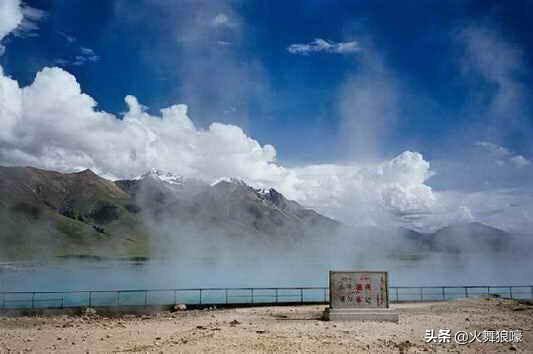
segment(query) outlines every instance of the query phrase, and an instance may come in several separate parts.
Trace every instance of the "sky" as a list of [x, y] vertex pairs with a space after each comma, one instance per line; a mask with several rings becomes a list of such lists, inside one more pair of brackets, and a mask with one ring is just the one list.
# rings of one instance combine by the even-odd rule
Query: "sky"
[[305, 205], [350, 224], [406, 226], [425, 231], [456, 223], [476, 221], [514, 232], [529, 232], [533, 226], [533, 156], [532, 133], [533, 27], [528, 15], [533, 12], [533, 1], [227, 1], [115, 0], [111, 1], [51, 0], [0, 0], [0, 164], [32, 166], [69, 172], [89, 168], [108, 178], [132, 178], [152, 168], [211, 181], [226, 177], [237, 177], [256, 187], [273, 187]]

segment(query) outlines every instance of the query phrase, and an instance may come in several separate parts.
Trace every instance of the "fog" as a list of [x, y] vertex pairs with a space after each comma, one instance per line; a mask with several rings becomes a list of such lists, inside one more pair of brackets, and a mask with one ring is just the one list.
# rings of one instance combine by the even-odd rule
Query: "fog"
[[400, 286], [529, 285], [533, 275], [530, 256], [532, 248], [530, 242], [519, 236], [513, 238], [504, 250], [485, 250], [481, 247], [461, 252], [438, 252], [408, 249], [404, 236], [398, 233], [391, 239], [391, 230], [378, 234], [368, 229], [360, 230], [365, 236], [349, 234], [311, 236], [307, 239], [295, 240], [256, 240], [252, 234], [246, 237], [209, 233], [176, 237], [172, 243], [165, 236], [155, 237], [151, 246], [155, 257], [140, 261], [102, 259], [98, 260], [58, 259], [40, 262], [2, 264], [0, 268], [0, 289], [16, 291], [109, 290], [116, 289], [153, 289], [219, 287], [275, 287], [328, 286], [328, 270], [380, 270], [389, 271], [390, 286]]

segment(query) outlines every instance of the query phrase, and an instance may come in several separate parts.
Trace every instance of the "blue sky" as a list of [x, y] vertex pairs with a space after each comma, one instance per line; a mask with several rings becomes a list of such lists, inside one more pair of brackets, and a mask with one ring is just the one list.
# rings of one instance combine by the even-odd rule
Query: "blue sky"
[[[316, 1], [24, 0], [5, 0], [15, 6], [1, 15], [16, 24], [4, 30], [0, 27], [2, 81], [21, 97], [22, 109], [0, 135], [0, 164], [28, 164], [65, 171], [88, 166], [108, 176], [129, 177], [155, 165], [173, 172], [210, 179], [233, 175], [257, 185], [274, 185], [294, 199], [309, 205], [342, 205], [344, 217], [367, 210], [374, 214], [410, 215], [411, 220], [421, 220], [422, 215], [432, 215], [431, 223], [445, 223], [464, 218], [517, 229], [533, 226], [533, 145], [530, 141], [533, 130], [533, 27], [530, 23], [533, 1]], [[119, 158], [114, 160], [92, 145], [101, 138]], [[4, 106], [16, 111], [21, 104], [6, 94], [0, 100]], [[111, 121], [94, 128], [94, 116], [127, 121], [122, 125]], [[171, 125], [160, 128], [155, 122], [162, 117], [165, 122], [179, 122], [181, 131]], [[348, 195], [348, 206], [343, 204], [335, 193]], [[69, 138], [86, 133], [91, 136], [82, 141]], [[517, 216], [516, 204], [528, 213]], [[187, 104], [187, 118], [183, 110], [174, 104]], [[489, 215], [505, 215], [498, 219], [485, 219]], [[161, 114], [159, 110], [172, 106], [176, 108]]]
[[[6, 71], [22, 83], [30, 83], [41, 67], [57, 65], [57, 59], [72, 61], [61, 65], [76, 76], [84, 91], [96, 99], [101, 109], [116, 113], [126, 110], [122, 97], [132, 93], [153, 112], [176, 102], [187, 103], [193, 120], [202, 125], [215, 121], [240, 124], [251, 135], [263, 143], [270, 143], [277, 147], [279, 158], [290, 163], [336, 160], [339, 156], [347, 158], [341, 143], [342, 117], [338, 105], [339, 90], [348, 76], [360, 73], [362, 53], [336, 54], [320, 52], [305, 56], [291, 54], [286, 48], [293, 43], [307, 43], [318, 37], [335, 42], [358, 41], [364, 53], [369, 45], [383, 60], [388, 72], [402, 85], [395, 128], [384, 139], [382, 153], [389, 156], [409, 148], [424, 152], [426, 156], [438, 156], [440, 146], [449, 144], [448, 137], [472, 123], [472, 115], [465, 114], [474, 85], [484, 86], [482, 80], [472, 85], [461, 74], [461, 49], [454, 37], [465, 25], [481, 25], [498, 32], [507, 41], [522, 48], [524, 70], [520, 78], [531, 98], [533, 30], [527, 18], [533, 7], [532, 1], [495, 2], [455, 1], [370, 2], [360, 1], [238, 1], [226, 3], [183, 1], [42, 1], [26, 1], [27, 5], [47, 11], [47, 17], [39, 23], [38, 37], [12, 38], [9, 50], [0, 62]], [[196, 24], [175, 24], [192, 16], [214, 17], [225, 13], [235, 25], [221, 26], [188, 42], [180, 42]], [[531, 153], [527, 135], [514, 131], [498, 142], [520, 152]], [[195, 65], [196, 59], [213, 80], [204, 94], [206, 82], [183, 83], [195, 77], [182, 73]], [[81, 47], [93, 49], [99, 60], [81, 65], [72, 65]], [[216, 73], [224, 67], [243, 67], [235, 73], [245, 81], [242, 88], [234, 88], [234, 81]], [[491, 139], [490, 133], [478, 131], [479, 140]], [[226, 41], [228, 45], [217, 45], [217, 41]], [[212, 56], [215, 60], [206, 59], [201, 56]], [[66, 36], [76, 40], [71, 44]], [[224, 63], [228, 56], [232, 63]]]

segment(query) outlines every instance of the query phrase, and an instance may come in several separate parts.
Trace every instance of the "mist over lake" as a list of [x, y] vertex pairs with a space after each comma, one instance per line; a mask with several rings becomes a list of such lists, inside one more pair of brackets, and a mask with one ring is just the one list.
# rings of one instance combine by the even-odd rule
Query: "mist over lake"
[[367, 270], [389, 270], [390, 286], [439, 286], [488, 285], [502, 286], [509, 285], [529, 285], [533, 276], [533, 269], [527, 266], [530, 258], [510, 257], [503, 254], [494, 256], [489, 261], [484, 255], [441, 255], [422, 260], [398, 260], [385, 262], [381, 259], [377, 259], [351, 263], [347, 262], [308, 258], [243, 256], [237, 260], [219, 260], [212, 258], [194, 258], [181, 261], [95, 261], [63, 260], [49, 264], [4, 264], [0, 266], [0, 289], [4, 291], [43, 291], [149, 289], [167, 289], [221, 287], [293, 287], [328, 286], [328, 270], [362, 269]]

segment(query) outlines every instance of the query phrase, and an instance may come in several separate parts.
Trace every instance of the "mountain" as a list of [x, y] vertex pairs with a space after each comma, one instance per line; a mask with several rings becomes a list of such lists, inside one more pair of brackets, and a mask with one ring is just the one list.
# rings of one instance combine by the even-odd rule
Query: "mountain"
[[513, 239], [513, 235], [509, 234], [502, 230], [477, 222], [471, 222], [469, 223], [456, 224], [444, 227], [432, 233], [421, 233], [408, 229], [404, 229], [404, 235], [406, 242], [406, 247], [412, 250], [424, 251], [456, 253], [467, 252], [495, 252], [508, 250]]
[[18, 259], [43, 258], [81, 254], [87, 255], [120, 256], [142, 256], [145, 252], [148, 234], [136, 213], [135, 207], [129, 195], [114, 183], [98, 176], [90, 170], [74, 173], [65, 174], [28, 167], [0, 167], [0, 245], [0, 259]]
[[199, 180], [186, 178], [155, 170], [131, 180], [109, 181], [88, 170], [65, 174], [28, 167], [0, 167], [0, 245], [0, 259], [10, 260], [64, 256], [151, 257], [155, 251], [170, 250], [171, 243], [177, 245], [200, 240], [204, 243], [215, 243], [217, 237], [229, 237], [250, 242], [299, 242], [312, 233], [322, 233], [326, 236], [341, 224], [287, 199], [274, 189], [257, 190], [236, 179], [222, 180], [212, 185]]
[[202, 181], [153, 170], [131, 180], [109, 181], [88, 170], [67, 174], [28, 167], [0, 167], [0, 260], [22, 260], [60, 256], [141, 257], [161, 257], [190, 256], [189, 249], [200, 254], [214, 251], [224, 254], [231, 248], [236, 255], [246, 253], [250, 248], [261, 248], [276, 252], [305, 245], [319, 253], [328, 247], [336, 247], [330, 254], [358, 257], [370, 256], [384, 250], [411, 259], [416, 254], [444, 252], [449, 253], [499, 251], [508, 249], [511, 237], [507, 232], [479, 223], [471, 223], [447, 226], [432, 233], [422, 233], [407, 229], [349, 228], [287, 198], [274, 189], [256, 189], [237, 179], [223, 179], [211, 184]]
[[[156, 171], [152, 172], [134, 180], [117, 181], [116, 184], [129, 193], [132, 198], [146, 209], [144, 215], [147, 223], [160, 230], [162, 225], [173, 230], [186, 229], [188, 233], [194, 232], [198, 234], [213, 233], [236, 237], [247, 237], [252, 235], [255, 240], [301, 240], [306, 234], [331, 231], [341, 224], [287, 199], [280, 193], [273, 189], [265, 190], [254, 189], [241, 180], [233, 179], [224, 179], [210, 185], [199, 180], [173, 176]], [[169, 179], [180, 183], [167, 183]]]

